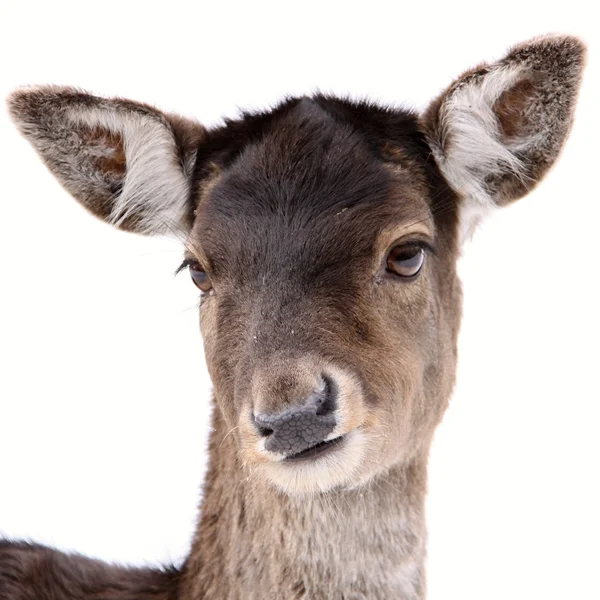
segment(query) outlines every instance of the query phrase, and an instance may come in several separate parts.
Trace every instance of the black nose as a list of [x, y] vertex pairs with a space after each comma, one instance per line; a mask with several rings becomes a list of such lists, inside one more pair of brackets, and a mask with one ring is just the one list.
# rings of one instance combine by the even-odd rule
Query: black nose
[[297, 454], [314, 446], [324, 441], [336, 426], [337, 388], [332, 380], [323, 376], [324, 384], [321, 390], [313, 392], [303, 403], [289, 408], [278, 414], [259, 414], [254, 416], [255, 424], [261, 435], [267, 438], [265, 442], [265, 450], [291, 455]]

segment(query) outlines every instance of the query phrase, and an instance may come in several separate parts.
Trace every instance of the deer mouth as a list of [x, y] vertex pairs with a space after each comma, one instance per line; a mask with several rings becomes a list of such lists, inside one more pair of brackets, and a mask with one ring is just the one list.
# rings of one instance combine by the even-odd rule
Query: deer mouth
[[257, 466], [268, 479], [285, 493], [291, 495], [320, 493], [339, 487], [352, 487], [361, 475], [368, 443], [366, 435], [359, 427], [336, 436], [336, 432], [331, 439], [315, 443], [301, 451], [279, 454], [278, 458], [260, 462]]
[[318, 443], [300, 452], [288, 455], [285, 457], [284, 461], [288, 462], [297, 461], [306, 461], [315, 459], [331, 452], [335, 449], [339, 448], [341, 444], [345, 441], [345, 436], [343, 435], [330, 440]]

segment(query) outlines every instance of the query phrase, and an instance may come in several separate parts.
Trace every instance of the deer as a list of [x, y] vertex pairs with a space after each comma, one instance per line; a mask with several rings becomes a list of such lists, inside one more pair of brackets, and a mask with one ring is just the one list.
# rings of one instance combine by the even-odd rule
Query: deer
[[198, 523], [187, 558], [178, 566], [128, 568], [22, 541], [0, 540], [0, 599], [5, 600], [294, 600], [423, 600], [426, 596], [426, 531], [424, 509], [429, 449], [454, 388], [462, 296], [456, 265], [463, 245], [483, 217], [527, 195], [556, 162], [571, 128], [586, 55], [585, 44], [575, 36], [552, 34], [513, 46], [502, 58], [464, 72], [421, 112], [323, 94], [287, 98], [269, 110], [246, 112], [209, 129], [190, 119], [126, 99], [97, 97], [75, 88], [49, 85], [16, 89], [8, 99], [9, 112], [17, 127], [65, 189], [92, 214], [125, 231], [176, 237], [185, 249], [182, 264], [200, 293], [200, 324], [214, 400], [208, 467]]

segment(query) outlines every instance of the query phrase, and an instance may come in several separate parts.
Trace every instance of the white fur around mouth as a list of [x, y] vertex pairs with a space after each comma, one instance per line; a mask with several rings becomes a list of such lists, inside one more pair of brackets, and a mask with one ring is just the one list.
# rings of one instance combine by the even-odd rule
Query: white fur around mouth
[[287, 494], [309, 494], [328, 491], [336, 487], [350, 486], [360, 476], [364, 463], [367, 440], [364, 432], [359, 429], [355, 429], [342, 436], [337, 436], [326, 442], [325, 451], [319, 452], [319, 456], [310, 455], [311, 449], [314, 453], [314, 447], [302, 452], [303, 456], [296, 458], [284, 458], [274, 462], [262, 463], [258, 466], [269, 480]]

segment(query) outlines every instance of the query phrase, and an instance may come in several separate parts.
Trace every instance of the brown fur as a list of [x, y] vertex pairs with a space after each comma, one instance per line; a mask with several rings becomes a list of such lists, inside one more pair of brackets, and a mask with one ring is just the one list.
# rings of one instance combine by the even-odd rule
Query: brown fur
[[[462, 185], [493, 195], [498, 205], [514, 199], [540, 179], [556, 158], [570, 126], [582, 64], [583, 47], [575, 39], [558, 37], [539, 40], [515, 49], [503, 60], [524, 70], [517, 83], [506, 77], [506, 87], [480, 101], [494, 118], [484, 133], [508, 146], [514, 138], [527, 140], [522, 155], [528, 180], [522, 180], [499, 160], [484, 175], [451, 157], [456, 134], [449, 105], [456, 90], [469, 86], [474, 95], [504, 63], [482, 67], [463, 76], [422, 115], [322, 96], [290, 99], [268, 113], [250, 114], [212, 130], [128, 101], [97, 99], [75, 91], [52, 88], [15, 93], [9, 104], [14, 119], [67, 189], [99, 217], [111, 219], [130, 178], [140, 181], [157, 167], [189, 183], [160, 203], [142, 183], [127, 204], [119, 227], [147, 232], [168, 230], [184, 241], [187, 261], [209, 273], [213, 288], [202, 297], [200, 316], [207, 364], [214, 386], [213, 432], [201, 514], [189, 557], [179, 571], [126, 570], [36, 546], [7, 542], [0, 544], [0, 600], [78, 600], [84, 598], [132, 600], [261, 600], [270, 599], [417, 600], [425, 597], [425, 542], [424, 505], [428, 453], [432, 436], [445, 411], [454, 385], [462, 293], [455, 269], [466, 206], [474, 199], [461, 195]], [[324, 377], [335, 382], [336, 448], [320, 458], [296, 462], [262, 445], [267, 431], [256, 426], [256, 414], [282, 415], [310, 397]], [[403, 280], [387, 268], [386, 256], [394, 246], [426, 248], [423, 268], [415, 278]], [[149, 148], [137, 148], [136, 128], [129, 126], [128, 117], [150, 129], [169, 152], [153, 156]]]

